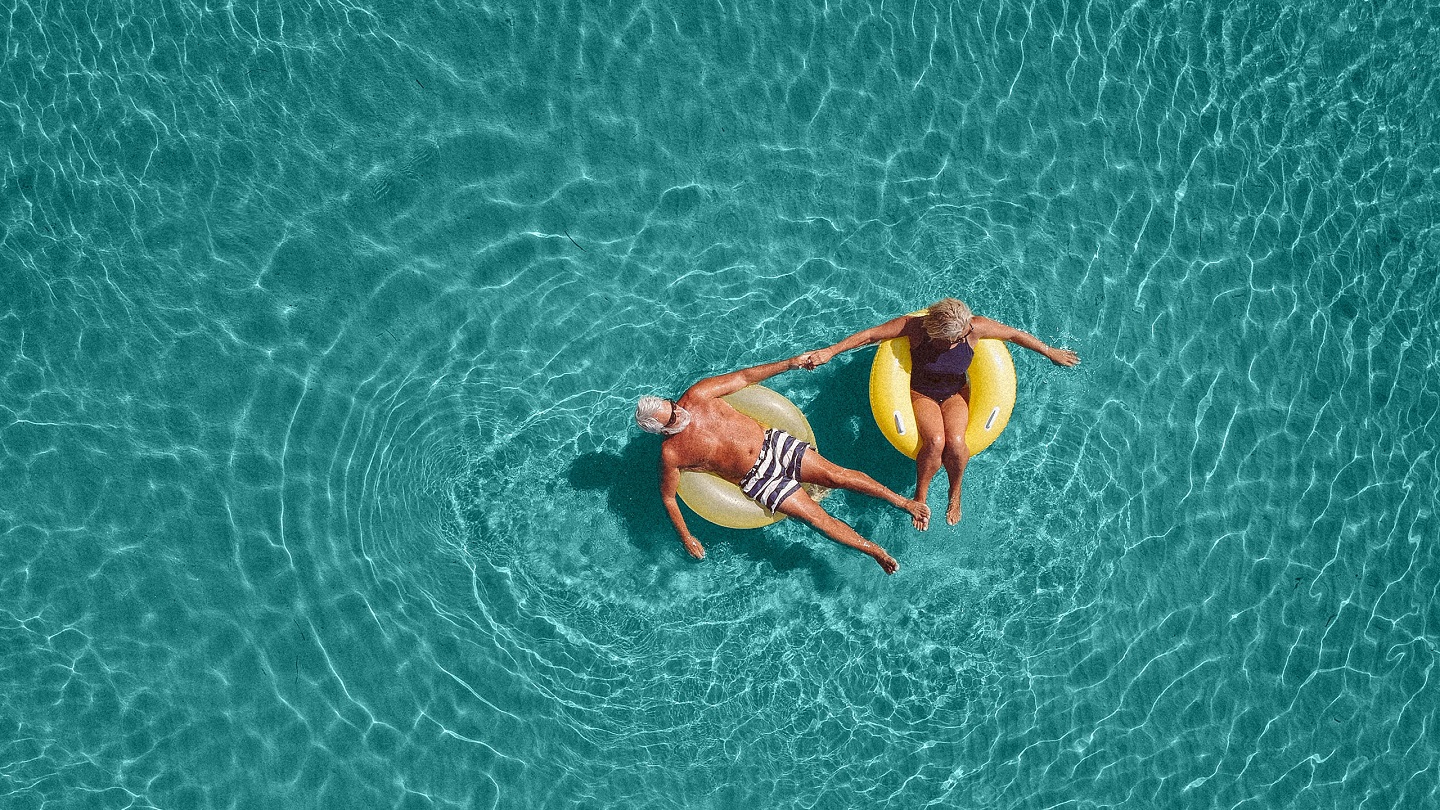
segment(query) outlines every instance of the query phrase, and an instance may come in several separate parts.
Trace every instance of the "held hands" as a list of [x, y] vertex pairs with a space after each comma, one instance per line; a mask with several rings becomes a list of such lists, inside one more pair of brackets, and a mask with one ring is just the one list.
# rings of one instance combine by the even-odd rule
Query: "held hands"
[[812, 370], [826, 363], [833, 358], [833, 353], [826, 349], [822, 349], [803, 353], [794, 359], [799, 362], [797, 367]]

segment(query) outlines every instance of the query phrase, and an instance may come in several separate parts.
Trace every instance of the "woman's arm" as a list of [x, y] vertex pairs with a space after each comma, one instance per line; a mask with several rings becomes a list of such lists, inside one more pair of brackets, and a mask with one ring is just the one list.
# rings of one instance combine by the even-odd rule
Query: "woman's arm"
[[798, 358], [805, 369], [813, 369], [828, 362], [836, 356], [846, 351], [863, 346], [898, 337], [902, 334], [913, 317], [902, 316], [851, 335], [831, 346], [802, 354]]
[[973, 322], [976, 337], [980, 339], [999, 339], [1024, 347], [1040, 354], [1058, 365], [1071, 367], [1079, 364], [1080, 360], [1075, 352], [1068, 349], [1051, 347], [1031, 334], [991, 319], [975, 315]]

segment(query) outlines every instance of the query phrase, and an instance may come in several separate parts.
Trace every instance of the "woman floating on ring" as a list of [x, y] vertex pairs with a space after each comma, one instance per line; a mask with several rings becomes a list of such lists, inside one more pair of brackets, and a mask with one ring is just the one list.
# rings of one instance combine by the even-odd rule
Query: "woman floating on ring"
[[[974, 315], [966, 304], [954, 298], [945, 298], [929, 307], [927, 314], [902, 316], [854, 334], [829, 347], [806, 353], [798, 358], [804, 367], [813, 370], [844, 351], [890, 339], [902, 337], [909, 338], [912, 367], [910, 396], [914, 409], [920, 442], [916, 458], [917, 472], [915, 500], [924, 503], [932, 478], [943, 463], [950, 481], [946, 520], [952, 526], [961, 520], [961, 481], [971, 453], [964, 437], [969, 419], [970, 386], [967, 374], [978, 339], [993, 339], [1011, 342], [1043, 355], [1059, 366], [1076, 366], [1079, 362], [1078, 354], [1068, 349], [1054, 349], [1030, 334], [989, 318]], [[926, 530], [928, 523], [917, 518], [914, 522], [917, 529]]]

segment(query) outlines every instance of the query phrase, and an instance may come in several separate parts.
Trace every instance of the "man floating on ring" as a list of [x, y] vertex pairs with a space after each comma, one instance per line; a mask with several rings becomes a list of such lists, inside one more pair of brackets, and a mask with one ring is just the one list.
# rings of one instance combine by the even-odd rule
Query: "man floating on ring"
[[798, 357], [698, 380], [676, 401], [650, 396], [640, 398], [634, 417], [642, 430], [667, 436], [660, 453], [660, 493], [668, 514], [683, 544], [694, 558], [704, 559], [704, 549], [687, 527], [675, 497], [682, 469], [711, 473], [738, 485], [745, 495], [770, 510], [801, 519], [835, 541], [871, 556], [888, 575], [898, 570], [898, 563], [883, 549], [825, 511], [800, 485], [804, 483], [856, 491], [882, 500], [909, 513], [917, 528], [927, 526], [930, 512], [925, 503], [904, 498], [864, 473], [838, 466], [801, 441], [778, 429], [766, 428], [726, 403], [722, 397], [802, 365]]

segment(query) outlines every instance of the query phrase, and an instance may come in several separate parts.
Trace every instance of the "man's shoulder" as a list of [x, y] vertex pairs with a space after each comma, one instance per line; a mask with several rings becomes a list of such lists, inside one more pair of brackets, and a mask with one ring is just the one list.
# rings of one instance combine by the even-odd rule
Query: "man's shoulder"
[[662, 442], [660, 449], [660, 458], [662, 463], [673, 466], [676, 466], [679, 459], [683, 452], [681, 448], [681, 443], [677, 440], [679, 435], [666, 437]]
[[665, 465], [682, 468], [691, 464], [697, 456], [697, 449], [695, 444], [699, 431], [693, 425], [681, 433], [666, 438], [662, 444], [660, 452], [661, 462]]
[[682, 431], [683, 432], [666, 437], [661, 444], [661, 454], [683, 454], [687, 452], [691, 444], [707, 431], [693, 422]]
[[712, 377], [698, 382], [685, 391], [676, 402], [682, 407], [689, 409], [696, 409], [705, 408], [720, 399], [710, 394], [704, 386]]

